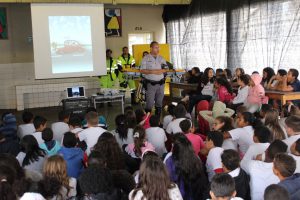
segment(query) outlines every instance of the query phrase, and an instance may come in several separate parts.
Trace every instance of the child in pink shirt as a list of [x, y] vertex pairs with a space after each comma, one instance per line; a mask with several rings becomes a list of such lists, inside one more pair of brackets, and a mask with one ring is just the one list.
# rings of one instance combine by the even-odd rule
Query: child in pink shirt
[[262, 80], [262, 77], [258, 74], [252, 74], [251, 76], [250, 83], [250, 87], [248, 92], [248, 96], [246, 102], [246, 106], [249, 112], [253, 113], [257, 111], [260, 107], [262, 103], [262, 100], [265, 95], [265, 91], [262, 85], [260, 84]]
[[222, 102], [226, 104], [228, 104], [234, 98], [232, 88], [230, 84], [225, 78], [221, 77], [220, 77], [216, 79], [215, 84], [216, 89], [217, 87], [216, 94], [217, 96], [217, 100]]
[[193, 147], [195, 154], [198, 155], [201, 149], [205, 147], [205, 145], [201, 137], [200, 136], [193, 133], [194, 132], [194, 128], [191, 120], [187, 119], [186, 119], [182, 121], [181, 121], [179, 125], [183, 132], [187, 138], [191, 143]]
[[144, 152], [147, 151], [154, 151], [155, 153], [155, 149], [152, 144], [146, 141], [146, 135], [144, 127], [138, 126], [134, 129], [133, 135], [134, 141], [134, 143], [128, 144], [125, 149], [125, 150], [131, 157], [136, 158], [141, 158]]

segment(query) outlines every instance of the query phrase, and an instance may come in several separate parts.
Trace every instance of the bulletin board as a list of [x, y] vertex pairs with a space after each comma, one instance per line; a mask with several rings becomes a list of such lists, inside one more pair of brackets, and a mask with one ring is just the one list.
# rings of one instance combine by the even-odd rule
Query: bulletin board
[[[140, 45], [134, 45], [132, 46], [133, 52], [133, 56], [136, 62], [137, 66], [140, 66], [141, 64], [142, 56], [144, 51], [146, 51], [150, 52], [150, 45], [148, 44], [142, 44]], [[166, 61], [170, 62], [170, 51], [169, 44], [159, 44], [160, 50], [160, 54]]]

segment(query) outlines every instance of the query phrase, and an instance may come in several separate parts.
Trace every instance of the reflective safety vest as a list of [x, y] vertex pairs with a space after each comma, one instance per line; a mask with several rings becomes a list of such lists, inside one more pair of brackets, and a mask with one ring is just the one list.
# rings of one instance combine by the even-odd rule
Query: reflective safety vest
[[117, 70], [117, 61], [115, 59], [111, 58], [110, 59], [106, 59], [107, 76], [108, 75], [109, 75], [112, 81], [113, 80], [116, 78], [114, 73], [115, 71], [116, 68]]
[[123, 69], [128, 68], [130, 68], [135, 65], [135, 60], [132, 55], [128, 54], [128, 57], [126, 57], [123, 55], [121, 55], [118, 59], [117, 64], [118, 66], [122, 66]]

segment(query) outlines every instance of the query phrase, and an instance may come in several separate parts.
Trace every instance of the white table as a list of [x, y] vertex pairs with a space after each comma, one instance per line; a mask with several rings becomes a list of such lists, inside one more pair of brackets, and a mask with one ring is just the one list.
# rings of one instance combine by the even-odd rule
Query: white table
[[121, 102], [122, 110], [123, 115], [124, 113], [125, 96], [125, 94], [117, 94], [115, 95], [101, 95], [93, 96], [91, 97], [95, 108], [96, 108], [97, 104], [107, 103], [112, 102], [110, 103], [117, 102]]

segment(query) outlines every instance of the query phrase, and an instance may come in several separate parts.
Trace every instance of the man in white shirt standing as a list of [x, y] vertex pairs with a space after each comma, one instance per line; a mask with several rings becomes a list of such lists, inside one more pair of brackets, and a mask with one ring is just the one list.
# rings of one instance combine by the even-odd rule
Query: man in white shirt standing
[[58, 119], [59, 121], [52, 124], [51, 128], [53, 132], [53, 139], [57, 141], [62, 142], [63, 134], [69, 131], [70, 131], [68, 123], [69, 121], [70, 113], [66, 111], [62, 110], [64, 111], [60, 111], [58, 115]]
[[273, 160], [276, 154], [281, 153], [285, 153], [287, 149], [287, 145], [283, 142], [279, 140], [274, 140], [270, 145], [266, 151], [265, 156], [266, 154], [266, 158], [262, 161], [249, 159], [243, 159], [241, 163], [241, 167], [250, 175], [250, 183], [251, 199], [254, 200], [261, 200], [263, 199], [264, 191], [268, 186], [272, 184], [276, 184], [280, 181], [277, 176], [273, 173]]
[[87, 149], [86, 151], [88, 155], [89, 155], [92, 149], [97, 142], [99, 137], [106, 131], [106, 130], [100, 127], [98, 127], [98, 114], [95, 112], [89, 112], [88, 114], [87, 112], [86, 119], [88, 124], [88, 128], [78, 133], [77, 135], [80, 141], [85, 141], [87, 145]]
[[290, 148], [294, 142], [296, 142], [300, 137], [300, 116], [292, 115], [294, 116], [289, 116], [285, 121], [286, 127], [286, 131], [288, 135], [288, 139], [287, 137], [285, 140], [283, 140], [288, 146], [288, 151], [290, 154]]
[[25, 135], [28, 135], [34, 133], [36, 130], [33, 124], [34, 115], [30, 112], [26, 111], [25, 112], [24, 111], [22, 115], [22, 119], [24, 123], [24, 124], [19, 125], [18, 128], [18, 136], [21, 140]]

